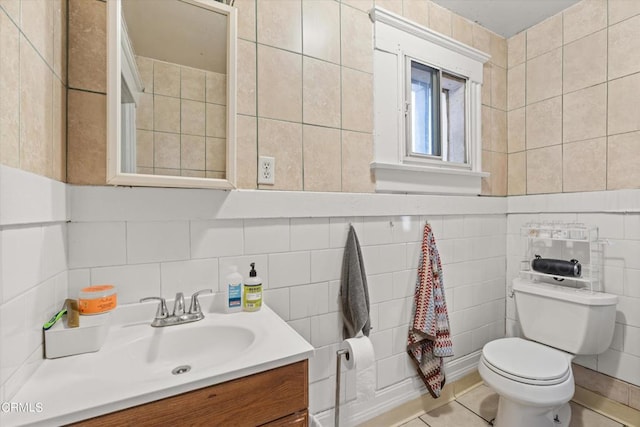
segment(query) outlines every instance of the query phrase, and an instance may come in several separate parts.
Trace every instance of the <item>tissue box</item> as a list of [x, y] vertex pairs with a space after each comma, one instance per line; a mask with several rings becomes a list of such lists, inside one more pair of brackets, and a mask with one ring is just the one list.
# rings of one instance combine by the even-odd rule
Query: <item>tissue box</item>
[[98, 351], [102, 346], [106, 338], [108, 332], [111, 313], [89, 316], [80, 316], [80, 326], [76, 328], [68, 328], [66, 324], [66, 319], [62, 319], [49, 329], [44, 331], [45, 339], [45, 357], [50, 359], [78, 354]]

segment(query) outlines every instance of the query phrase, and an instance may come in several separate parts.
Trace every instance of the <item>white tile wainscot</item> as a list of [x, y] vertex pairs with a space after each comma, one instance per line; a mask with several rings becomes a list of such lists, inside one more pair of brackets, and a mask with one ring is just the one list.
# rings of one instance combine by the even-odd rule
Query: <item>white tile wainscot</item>
[[[373, 332], [371, 336], [376, 352], [377, 385], [375, 400], [364, 404], [355, 400], [355, 373], [346, 371], [342, 389], [343, 416], [358, 423], [426, 391], [406, 356], [405, 344], [410, 316], [423, 228], [427, 220], [433, 225], [441, 252], [456, 356], [448, 363], [451, 380], [474, 370], [480, 348], [489, 340], [503, 336], [505, 328], [506, 199], [456, 196], [425, 196], [247, 191], [226, 192], [206, 190], [80, 187], [71, 186], [71, 222], [69, 226], [70, 254], [78, 254], [80, 261], [71, 259], [69, 286], [71, 296], [81, 287], [99, 281], [117, 283], [121, 304], [134, 302], [143, 295], [158, 295], [172, 299], [178, 289], [188, 293], [204, 288], [222, 290], [229, 265], [238, 265], [241, 273], [247, 276], [250, 262], [256, 262], [257, 273], [264, 279], [265, 299], [272, 308], [315, 347], [317, 356], [310, 361], [310, 411], [332, 417], [335, 380], [335, 352], [341, 340], [342, 327], [338, 295], [344, 244], [350, 223], [354, 225], [360, 240], [371, 292]], [[117, 248], [100, 248], [91, 254], [82, 253], [90, 243], [83, 242], [83, 236], [106, 235], [105, 230], [113, 230], [115, 234], [103, 239]], [[96, 265], [87, 264], [93, 256]], [[114, 256], [120, 250], [127, 254]]]
[[68, 216], [67, 189], [65, 184], [23, 171], [0, 165], [0, 401], [9, 401], [42, 362], [42, 325], [51, 315], [60, 308], [67, 294], [67, 222]]
[[[0, 277], [0, 331], [4, 350], [0, 356], [0, 398], [8, 401], [41, 361], [40, 327], [68, 295], [75, 295], [81, 286], [110, 280], [118, 284], [121, 303], [134, 302], [143, 296], [162, 295], [171, 299], [178, 290], [188, 294], [205, 287], [220, 291], [229, 265], [238, 265], [246, 275], [249, 263], [255, 261], [265, 282], [265, 300], [296, 330], [317, 348], [310, 366], [310, 409], [324, 421], [332, 419], [335, 378], [335, 352], [340, 341], [339, 280], [343, 249], [350, 223], [355, 227], [363, 247], [371, 290], [373, 331], [371, 337], [376, 352], [377, 388], [373, 402], [355, 401], [355, 373], [345, 371], [342, 392], [344, 421], [361, 422], [426, 392], [405, 357], [405, 343], [423, 225], [428, 220], [434, 229], [444, 266], [445, 285], [456, 357], [446, 363], [450, 381], [476, 367], [478, 351], [486, 340], [518, 332], [512, 300], [505, 297], [508, 282], [515, 274], [520, 252], [519, 225], [530, 220], [577, 220], [594, 223], [613, 244], [605, 255], [605, 290], [621, 296], [615, 336], [610, 351], [598, 357], [578, 359], [581, 364], [637, 385], [640, 368], [640, 320], [635, 309], [640, 301], [640, 190], [495, 198], [483, 197], [245, 191], [144, 188], [89, 187], [67, 185], [0, 165], [0, 256], [3, 268]], [[35, 253], [16, 262], [16, 253]]]

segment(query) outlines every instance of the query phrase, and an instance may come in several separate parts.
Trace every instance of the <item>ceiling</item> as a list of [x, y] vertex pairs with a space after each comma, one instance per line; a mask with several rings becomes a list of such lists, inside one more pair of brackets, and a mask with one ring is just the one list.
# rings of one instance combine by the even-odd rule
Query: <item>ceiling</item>
[[580, 0], [431, 0], [436, 3], [468, 19], [477, 23], [506, 38], [510, 37], [552, 16], [578, 2]]
[[122, 2], [123, 14], [135, 54], [146, 57], [203, 70], [226, 74], [227, 18], [224, 14], [199, 6], [194, 2], [146, 0], [128, 0]]

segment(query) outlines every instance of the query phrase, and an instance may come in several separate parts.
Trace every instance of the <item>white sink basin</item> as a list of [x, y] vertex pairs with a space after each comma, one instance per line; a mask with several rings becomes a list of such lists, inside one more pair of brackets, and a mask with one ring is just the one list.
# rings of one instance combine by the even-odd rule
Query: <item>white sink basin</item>
[[105, 356], [111, 359], [116, 370], [112, 375], [131, 381], [137, 378], [144, 380], [158, 380], [163, 375], [171, 375], [174, 368], [183, 367], [178, 374], [185, 374], [193, 371], [222, 365], [241, 356], [255, 342], [255, 334], [249, 329], [239, 326], [206, 324], [204, 320], [202, 324], [197, 323], [159, 328], [153, 328], [143, 325], [135, 326], [142, 335], [129, 342], [124, 342], [107, 350]]

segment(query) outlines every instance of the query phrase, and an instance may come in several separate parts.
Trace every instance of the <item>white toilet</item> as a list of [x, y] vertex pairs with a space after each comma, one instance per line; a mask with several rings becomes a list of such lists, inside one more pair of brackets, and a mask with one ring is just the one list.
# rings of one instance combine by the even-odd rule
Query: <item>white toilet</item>
[[598, 354], [604, 352], [610, 345], [614, 332], [617, 299], [614, 295], [526, 280], [518, 278], [513, 281], [513, 288], [518, 315], [523, 334], [526, 338], [503, 338], [488, 343], [484, 346], [478, 370], [485, 383], [500, 395], [494, 427], [564, 427], [569, 425], [571, 414], [569, 402], [574, 393], [574, 380], [571, 368], [571, 360], [577, 355]]

